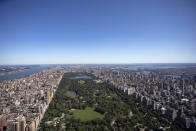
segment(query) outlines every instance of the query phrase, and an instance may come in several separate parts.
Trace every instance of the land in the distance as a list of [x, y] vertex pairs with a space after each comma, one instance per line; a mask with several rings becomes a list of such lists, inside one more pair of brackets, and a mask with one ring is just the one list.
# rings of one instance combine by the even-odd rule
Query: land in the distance
[[38, 67], [41, 65], [25, 65], [27, 66], [21, 65], [22, 66], [18, 65], [16, 66], [12, 65], [14, 66], [0, 66], [0, 76], [3, 75], [10, 74], [23, 71], [24, 70], [29, 69], [33, 67]]

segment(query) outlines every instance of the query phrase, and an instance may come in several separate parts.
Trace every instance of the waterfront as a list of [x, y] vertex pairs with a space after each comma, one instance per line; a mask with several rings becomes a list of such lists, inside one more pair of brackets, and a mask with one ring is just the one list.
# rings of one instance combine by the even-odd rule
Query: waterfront
[[150, 63], [152, 64], [148, 63], [145, 63], [141, 64], [132, 64], [122, 65], [122, 67], [120, 68], [129, 70], [134, 71], [136, 71], [146, 69], [151, 69], [149, 70], [156, 69], [169, 69], [182, 68], [180, 69], [187, 68], [195, 68], [196, 66], [196, 64], [194, 63]]
[[50, 65], [42, 65], [38, 66], [29, 68], [31, 69], [26, 69], [20, 72], [10, 73], [12, 74], [1, 75], [0, 78], [0, 83], [6, 80], [11, 80], [21, 78], [32, 74], [35, 73], [41, 72], [42, 70], [47, 69], [51, 67]]

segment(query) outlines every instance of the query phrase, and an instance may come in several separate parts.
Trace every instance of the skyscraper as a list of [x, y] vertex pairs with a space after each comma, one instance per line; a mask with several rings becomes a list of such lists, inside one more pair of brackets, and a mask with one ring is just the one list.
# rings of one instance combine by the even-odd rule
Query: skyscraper
[[4, 115], [0, 115], [0, 131], [6, 131], [7, 129], [7, 123], [6, 116]]
[[47, 104], [49, 104], [50, 100], [50, 92], [51, 91], [47, 90], [46, 99]]

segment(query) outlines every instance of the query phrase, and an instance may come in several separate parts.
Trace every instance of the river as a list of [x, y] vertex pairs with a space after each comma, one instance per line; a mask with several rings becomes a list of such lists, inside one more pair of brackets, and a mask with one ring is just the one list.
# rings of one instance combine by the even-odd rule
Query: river
[[51, 67], [50, 65], [42, 65], [38, 66], [29, 68], [31, 69], [26, 69], [22, 71], [9, 74], [3, 75], [0, 76], [0, 83], [4, 81], [5, 80], [10, 80], [24, 77], [32, 74], [35, 73], [41, 72], [42, 70], [47, 69]]

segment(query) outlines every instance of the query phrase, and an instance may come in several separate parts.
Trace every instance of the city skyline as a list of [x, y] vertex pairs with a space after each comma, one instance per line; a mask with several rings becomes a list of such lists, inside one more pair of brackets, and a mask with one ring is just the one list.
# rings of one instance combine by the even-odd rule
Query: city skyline
[[[89, 127], [93, 130], [137, 130], [177, 130], [184, 131], [188, 130], [193, 131], [196, 127], [196, 112], [195, 108], [196, 92], [196, 67], [188, 66], [181, 68], [181, 66], [174, 68], [158, 66], [161, 68], [150, 65], [140, 68], [136, 66], [114, 65], [73, 65], [57, 66], [44, 67], [40, 70], [34, 70], [40, 66], [16, 66], [16, 68], [9, 67], [1, 68], [0, 73], [0, 93], [0, 106], [0, 130], [18, 130], [16, 131], [36, 130], [42, 131], [47, 130], [77, 130], [82, 128], [87, 131]], [[5, 75], [5, 79], [1, 81], [2, 79]], [[14, 76], [10, 79], [10, 75]]]
[[196, 13], [196, 2], [192, 0], [188, 1], [184, 0], [180, 1], [176, 0], [172, 1], [155, 1], [151, 0], [147, 1], [95, 1], [79, 1], [33, 1], [0, 1], [0, 65], [14, 64], [118, 64], [149, 63], [196, 63], [196, 56], [195, 52], [196, 48], [195, 40], [196, 32]]

